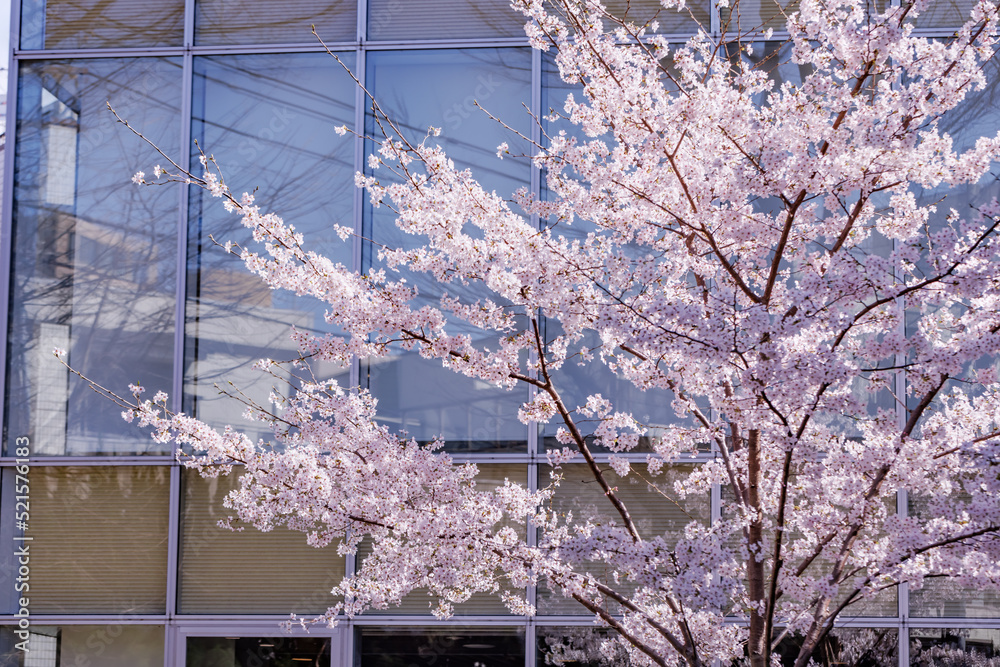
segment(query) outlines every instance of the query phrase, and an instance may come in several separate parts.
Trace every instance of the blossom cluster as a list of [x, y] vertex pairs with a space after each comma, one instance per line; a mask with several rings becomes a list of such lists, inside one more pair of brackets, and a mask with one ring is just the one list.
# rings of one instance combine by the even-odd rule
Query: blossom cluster
[[[564, 449], [548, 454], [553, 467], [581, 459], [600, 486], [611, 517], [560, 515], [548, 503], [561, 479], [534, 493], [510, 481], [496, 489], [477, 488], [475, 465], [456, 465], [439, 446], [424, 447], [375, 423], [375, 400], [330, 382], [305, 383], [281, 410], [254, 412], [273, 427], [280, 447], [269, 447], [138, 400], [128, 414], [189, 451], [188, 463], [207, 472], [239, 462], [245, 472], [228, 503], [239, 520], [266, 530], [279, 523], [304, 532], [317, 547], [335, 541], [348, 553], [370, 539], [371, 553], [339, 587], [327, 619], [393, 604], [417, 588], [430, 590], [443, 616], [475, 592], [496, 592], [518, 613], [532, 612], [521, 589], [541, 581], [576, 601], [616, 632], [637, 664], [701, 664], [743, 656], [767, 664], [771, 629], [781, 626], [804, 637], [797, 664], [804, 665], [840, 613], [902, 583], [918, 589], [928, 577], [946, 577], [961, 585], [1000, 589], [1000, 386], [995, 364], [1000, 347], [1000, 204], [983, 200], [977, 210], [947, 213], [919, 192], [947, 193], [978, 182], [1000, 157], [1000, 133], [959, 150], [943, 124], [986, 85], [983, 67], [997, 46], [998, 8], [982, 1], [953, 39], [934, 41], [912, 35], [919, 2], [875, 12], [864, 2], [804, 0], [789, 18], [785, 57], [801, 76], [776, 85], [772, 74], [737, 55], [752, 52], [742, 41], [702, 33], [675, 47], [648, 27], [614, 19], [597, 0], [515, 0], [533, 47], [550, 50], [563, 80], [579, 88], [548, 121], [554, 129], [534, 153], [534, 166], [545, 171], [546, 198], [520, 193], [512, 200], [485, 189], [428, 137], [413, 144], [384, 117], [387, 133], [358, 182], [374, 204], [392, 206], [399, 229], [418, 240], [404, 248], [381, 248], [378, 268], [361, 274], [310, 251], [294, 226], [261, 209], [250, 194], [236, 198], [207, 162], [200, 183], [240, 217], [259, 246], [234, 251], [270, 286], [321, 299], [345, 337], [293, 334], [303, 354], [339, 362], [390, 355], [398, 343], [461, 374], [507, 389], [526, 382], [534, 393], [518, 414], [525, 424], [556, 422]], [[597, 444], [614, 452], [609, 464], [620, 479], [638, 476], [633, 451], [649, 441], [646, 472], [653, 477], [703, 451], [712, 454], [674, 484], [679, 499], [722, 489], [721, 517], [669, 534], [645, 534], [592, 452]], [[668, 392], [677, 421], [654, 439], [627, 405], [595, 393], [574, 405], [558, 370], [576, 362], [599, 365], [641, 389]], [[431, 276], [446, 293], [429, 299], [404, 278], [407, 272]], [[920, 500], [910, 517], [895, 513], [899, 492]], [[684, 11], [684, 2], [666, 1], [664, 11]]]

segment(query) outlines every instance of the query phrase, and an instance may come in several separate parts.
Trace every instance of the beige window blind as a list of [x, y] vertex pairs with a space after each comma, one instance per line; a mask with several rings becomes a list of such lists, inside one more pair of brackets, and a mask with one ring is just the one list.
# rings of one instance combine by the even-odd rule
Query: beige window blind
[[[986, 618], [995, 617], [1000, 613], [1000, 593], [984, 588], [960, 585], [949, 579], [943, 578], [929, 578], [924, 580], [923, 587], [919, 589], [911, 588], [909, 592], [910, 616], [918, 617]], [[930, 516], [931, 498], [911, 495], [908, 499], [908, 511], [910, 516], [926, 517]], [[961, 492], [952, 496], [952, 501], [966, 503], [972, 498], [968, 493]]]
[[[788, 17], [799, 10], [799, 0], [738, 0], [730, 0], [729, 7], [721, 9], [722, 28], [728, 32], [744, 34], [754, 31], [771, 28], [778, 32], [786, 30]], [[871, 11], [884, 11], [885, 0], [868, 0], [868, 6]], [[951, 5], [953, 0], [940, 3], [941, 5]], [[971, 3], [971, 0], [961, 0], [961, 2]], [[933, 1], [932, 6], [939, 4]]]
[[30, 534], [31, 566], [31, 608], [33, 613], [164, 613], [166, 600], [169, 469], [164, 466], [80, 466], [76, 467], [36, 467], [32, 469]]
[[[974, 3], [973, 0], [935, 0], [930, 2], [923, 12], [916, 20], [916, 26], [924, 28], [957, 27], [968, 21]], [[909, 4], [904, 0], [903, 5]]]
[[752, 31], [771, 28], [778, 31], [786, 30], [788, 16], [799, 9], [799, 0], [742, 0], [738, 2], [730, 2], [730, 7], [721, 9], [722, 28], [728, 32], [743, 34]]
[[211, 479], [201, 478], [196, 471], [185, 469], [183, 474], [179, 587], [179, 610], [183, 613], [316, 613], [324, 611], [336, 601], [329, 591], [342, 580], [345, 570], [344, 559], [337, 554], [335, 544], [319, 549], [307, 545], [305, 533], [279, 528], [264, 533], [249, 525], [241, 532], [233, 532], [218, 526], [218, 521], [229, 516], [231, 512], [222, 506], [228, 492], [238, 485], [237, 469], [232, 475]]
[[[602, 464], [601, 468], [609, 485], [617, 488], [617, 494], [627, 509], [640, 534], [646, 538], [662, 536], [670, 543], [674, 543], [688, 523], [694, 520], [708, 525], [711, 515], [709, 495], [680, 499], [674, 491], [674, 481], [691, 470], [688, 466], [666, 469], [658, 476], [650, 476], [645, 465], [633, 465], [633, 472], [624, 479], [619, 478], [607, 464]], [[588, 518], [613, 521], [619, 526], [623, 525], [622, 519], [606, 497], [586, 464], [569, 464], [562, 467], [564, 477], [552, 500], [552, 510], [564, 516], [572, 511], [573, 523], [581, 523]], [[589, 614], [583, 606], [540, 582], [538, 588], [538, 613], [543, 615], [564, 614]], [[613, 569], [595, 561], [579, 568], [594, 575], [598, 580], [608, 583], [612, 581]], [[549, 467], [539, 467], [539, 488], [549, 484]], [[633, 590], [627, 583], [612, 586], [627, 591]]]
[[645, 25], [654, 20], [659, 23], [658, 34], [683, 34], [688, 35], [697, 30], [699, 25], [707, 31], [710, 30], [710, 3], [704, 0], [688, 2], [684, 11], [664, 10], [658, 0], [605, 0], [604, 3], [612, 16], [623, 18], [638, 25]]
[[[844, 617], [889, 617], [896, 616], [898, 607], [897, 589], [888, 587], [869, 599], [859, 598], [845, 608]], [[804, 576], [823, 577], [830, 573], [834, 556], [839, 549], [840, 542], [835, 541], [826, 547], [824, 552], [804, 571]], [[801, 546], [802, 535], [800, 531], [794, 530], [785, 535], [784, 549], [785, 571], [795, 570], [802, 561], [801, 557], [790, 558], [787, 545], [798, 541]], [[734, 497], [730, 485], [725, 484], [721, 486], [722, 505], [721, 510], [723, 519], [731, 518], [736, 506]], [[726, 547], [733, 550], [738, 550], [743, 540], [742, 532], [728, 535], [725, 542]], [[845, 581], [839, 593], [834, 599], [834, 604], [840, 604], [853, 592]], [[882, 500], [890, 514], [895, 512], [895, 495]], [[765, 533], [768, 554], [773, 549], [774, 531]], [[789, 484], [791, 488], [795, 486], [796, 474], [793, 470]], [[792, 596], [786, 596], [786, 602]]]
[[195, 16], [195, 43], [203, 45], [255, 44], [318, 44], [310, 25], [315, 25], [317, 34], [326, 42], [355, 41], [357, 32], [357, 0], [325, 0], [321, 2], [301, 0], [197, 0]]
[[[370, 0], [367, 24], [368, 38], [374, 40], [439, 39], [524, 37], [525, 16], [511, 8], [508, 0], [448, 0], [429, 2], [394, 0]], [[662, 10], [658, 0], [609, 0], [604, 3], [611, 15], [625, 18], [637, 24], [643, 24], [655, 18], [660, 24], [659, 33], [690, 32], [700, 23], [709, 29], [709, 5], [706, 1], [689, 3], [692, 13]]]
[[[476, 465], [480, 472], [476, 479], [478, 489], [491, 490], [503, 485], [505, 478], [522, 485], [527, 483], [527, 470], [524, 464], [490, 464], [480, 463]], [[483, 593], [473, 594], [469, 601], [455, 606], [455, 616], [476, 615], [497, 615], [510, 614], [498, 595]], [[370, 610], [369, 614], [429, 614], [432, 608], [437, 606], [437, 601], [425, 592], [417, 590], [404, 599], [399, 607], [393, 607], [383, 610]], [[358, 553], [358, 564], [371, 552], [371, 543], [367, 540], [360, 545]]]
[[[136, 2], [132, 0], [47, 0], [44, 4], [43, 46], [47, 49], [131, 47], [180, 46], [183, 41], [183, 20], [184, 0], [158, 0], [154, 2]], [[28, 20], [41, 18], [31, 16], [28, 11]]]
[[[59, 629], [59, 666], [130, 667], [161, 667], [164, 663], [164, 625], [131, 625], [116, 623], [104, 625], [66, 625]], [[32, 639], [32, 653], [34, 653], [34, 643]]]

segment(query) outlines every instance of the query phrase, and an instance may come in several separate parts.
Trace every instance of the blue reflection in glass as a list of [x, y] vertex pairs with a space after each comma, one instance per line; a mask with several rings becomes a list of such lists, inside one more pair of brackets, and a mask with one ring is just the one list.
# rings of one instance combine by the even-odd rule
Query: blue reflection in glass
[[[330, 55], [313, 53], [197, 57], [194, 62], [192, 170], [200, 171], [198, 146], [215, 156], [233, 192], [254, 191], [262, 210], [275, 211], [304, 235], [306, 247], [346, 266], [351, 267], [353, 240], [342, 241], [333, 231], [333, 224], [353, 227], [353, 140], [335, 135], [333, 127], [354, 124], [355, 84], [347, 72]], [[200, 188], [190, 188], [186, 339], [185, 409], [214, 425], [241, 422], [240, 428], [253, 437], [267, 437], [268, 433], [241, 421], [242, 404], [221, 396], [215, 387], [234, 385], [250, 399], [267, 406], [271, 388], [287, 396], [288, 386], [249, 367], [249, 362], [263, 357], [283, 361], [299, 357], [289, 327], [316, 333], [337, 333], [324, 319], [325, 305], [316, 299], [271, 289], [258, 277], [251, 274], [237, 256], [227, 255], [217, 244], [229, 241], [260, 251], [238, 216], [224, 212], [222, 202]], [[347, 369], [316, 362], [310, 368], [318, 377], [345, 376]], [[353, 54], [346, 55], [346, 63], [353, 63]]]
[[32, 455], [152, 453], [169, 451], [169, 446], [154, 443], [144, 431], [123, 421], [119, 413], [81, 381], [73, 381], [51, 353], [55, 347], [66, 349], [68, 363], [103, 386], [126, 393], [128, 381], [140, 381], [149, 392], [171, 389], [176, 273], [177, 190], [138, 187], [129, 182], [130, 176], [163, 160], [153, 149], [116, 122], [106, 107], [109, 100], [121, 115], [170, 155], [179, 152], [181, 60], [168, 58], [110, 59], [24, 62], [19, 76], [11, 301], [8, 344], [7, 430], [11, 437], [30, 436], [34, 445]]
[[[375, 52], [368, 55], [368, 85], [378, 101], [410, 141], [421, 141], [430, 126], [442, 128], [442, 136], [431, 139], [441, 145], [460, 168], [470, 167], [486, 189], [509, 194], [529, 184], [531, 167], [526, 159], [496, 157], [497, 146], [506, 141], [513, 155], [529, 153], [527, 145], [477, 107], [477, 103], [524, 135], [529, 134], [531, 120], [525, 106], [530, 102], [531, 58], [529, 49], [471, 49], [463, 50]], [[391, 357], [369, 360], [362, 371], [373, 394], [378, 398], [380, 418], [391, 427], [404, 430], [420, 442], [443, 436], [450, 451], [479, 451], [524, 449], [527, 429], [517, 420], [517, 410], [528, 394], [522, 386], [510, 392], [442, 368], [440, 361], [421, 359], [417, 353], [400, 350]], [[391, 210], [365, 208], [366, 235], [378, 246], [411, 247], [419, 240], [396, 229]], [[419, 289], [422, 304], [437, 304], [443, 289], [429, 276], [406, 273], [406, 278]], [[468, 303], [488, 294], [483, 286], [449, 284], [448, 292]], [[497, 345], [495, 339], [453, 321], [448, 330], [471, 334], [476, 345]], [[366, 124], [370, 136], [381, 138], [371, 113]], [[380, 265], [367, 247], [363, 266]]]

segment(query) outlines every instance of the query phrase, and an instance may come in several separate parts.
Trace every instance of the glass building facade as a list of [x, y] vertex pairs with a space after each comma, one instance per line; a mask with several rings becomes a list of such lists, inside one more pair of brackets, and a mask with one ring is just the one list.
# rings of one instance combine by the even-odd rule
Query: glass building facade
[[[0, 665], [24, 667], [112, 666], [199, 667], [314, 665], [496, 667], [599, 663], [584, 656], [601, 637], [587, 612], [541, 586], [527, 592], [540, 611], [534, 619], [511, 615], [496, 598], [475, 597], [446, 622], [433, 619], [427, 599], [415, 594], [398, 608], [366, 614], [337, 627], [285, 634], [277, 627], [290, 613], [319, 614], [333, 602], [328, 590], [361, 559], [308, 547], [300, 534], [223, 531], [216, 526], [232, 478], [203, 479], [178, 465], [171, 454], [66, 371], [50, 354], [61, 347], [72, 366], [112, 390], [139, 380], [149, 393], [167, 390], [176, 408], [218, 425], [241, 422], [242, 407], [220, 394], [232, 383], [252, 399], [266, 400], [272, 384], [247, 367], [250, 359], [296, 357], [288, 327], [336, 335], [318, 302], [270, 290], [216, 245], [226, 239], [243, 244], [250, 234], [202, 191], [178, 186], [137, 188], [128, 179], [164, 159], [116, 120], [107, 106], [178, 163], [197, 167], [201, 149], [215, 156], [235, 192], [257, 188], [259, 201], [296, 225], [315, 250], [363, 271], [378, 263], [371, 244], [406, 244], [386, 209], [373, 209], [352, 183], [371, 145], [332, 132], [340, 124], [377, 137], [380, 131], [347, 67], [413, 139], [440, 126], [443, 145], [460, 165], [472, 167], [488, 189], [542, 191], [542, 179], [524, 158], [495, 159], [496, 146], [506, 141], [515, 155], [529, 149], [514, 131], [539, 141], [544, 131], [532, 121], [561, 106], [566, 90], [547, 58], [527, 46], [520, 18], [501, 0], [15, 0], [0, 258], [0, 310], [4, 318], [0, 484]], [[422, 441], [443, 435], [457, 459], [477, 461], [485, 484], [509, 478], [534, 486], [548, 477], [544, 454], [555, 432], [526, 428], [515, 416], [527, 393], [499, 391], [400, 349], [396, 356], [340, 367], [316, 365], [315, 373], [368, 387], [379, 399], [380, 419]], [[826, 649], [844, 664], [910, 664], [925, 656], [973, 651], [1000, 657], [1000, 602], [993, 594], [929, 585], [917, 592], [901, 588], [856, 610]], [[647, 501], [658, 492], [645, 486], [626, 489], [641, 530], [660, 535], [696, 517], [707, 522], [718, 516], [721, 492], [674, 507]], [[643, 421], [655, 427], [674, 419], [669, 396], [639, 392], [611, 375], [574, 367], [563, 371], [580, 392], [627, 398]], [[717, 33], [731, 17], [712, 2], [689, 1], [690, 14], [661, 13], [660, 31], [680, 43], [700, 25]], [[973, 139], [1000, 124], [1000, 104], [993, 86], [967, 102], [954, 122], [959, 140]], [[781, 49], [781, 10], [772, 1], [741, 2], [741, 22], [775, 27], [774, 39], [754, 51], [765, 55]], [[917, 26], [928, 35], [947, 38], [972, 2], [934, 2]], [[568, 509], [598, 506], [599, 495], [571, 465], [555, 503]], [[608, 8], [643, 22], [658, 12], [653, 0], [613, 0]], [[19, 465], [30, 458], [30, 517], [21, 525], [23, 486]], [[17, 650], [23, 628], [22, 596], [30, 603], [30, 654]], [[969, 189], [970, 201], [998, 194], [993, 181]], [[331, 231], [334, 223], [355, 228], [357, 239], [344, 243]], [[920, 499], [899, 498], [898, 512], [919, 513]], [[802, 75], [787, 64], [771, 74], [786, 79]], [[434, 284], [414, 275], [421, 293], [434, 297]], [[508, 122], [509, 130], [489, 119], [477, 106]], [[309, 26], [341, 60], [329, 57]], [[644, 463], [642, 448], [627, 456]]]

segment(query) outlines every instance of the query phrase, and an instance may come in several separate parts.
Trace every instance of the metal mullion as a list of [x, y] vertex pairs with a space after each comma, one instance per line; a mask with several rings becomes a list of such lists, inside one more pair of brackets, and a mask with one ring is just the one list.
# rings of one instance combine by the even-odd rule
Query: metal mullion
[[183, 39], [183, 43], [185, 47], [191, 47], [194, 43], [194, 28], [195, 0], [185, 0]]
[[181, 644], [183, 639], [177, 629], [176, 625], [172, 622], [168, 622], [164, 630], [164, 663], [165, 667], [183, 667], [186, 661], [186, 652]]
[[[17, 133], [17, 120], [18, 61], [10, 51], [7, 60], [8, 64], [7, 119], [10, 124], [6, 129], [4, 164], [4, 174], [0, 191], [3, 195], [2, 210], [0, 217], [0, 266], [6, 267], [0, 274], [0, 316], [2, 316], [2, 338], [3, 344], [0, 348], [0, 427], [6, 435], [6, 400], [7, 358], [10, 312], [10, 294], [11, 276], [13, 269], [12, 259], [13, 215], [15, 156]], [[12, 22], [11, 47], [16, 43], [16, 27], [19, 23], [18, 11], [20, 3], [12, 2]], [[1, 446], [0, 455], [5, 454]]]
[[[542, 72], [542, 53], [537, 49], [532, 49], [531, 58], [531, 91], [530, 110], [533, 120], [530, 136], [532, 143], [528, 148], [530, 153], [534, 154], [541, 142]], [[539, 445], [538, 440], [539, 431], [538, 424], [526, 425], [528, 461], [527, 470], [528, 491], [535, 493], [538, 487], [537, 481]], [[534, 621], [529, 617], [526, 621], [525, 636], [525, 667], [535, 667]], [[529, 160], [530, 192], [536, 197], [540, 197], [541, 187], [541, 171]], [[527, 547], [537, 547], [537, 529], [527, 522], [525, 526]], [[533, 606], [537, 604], [537, 585], [529, 583], [525, 593], [527, 602]], [[528, 385], [525, 398], [529, 401], [533, 401], [537, 389], [532, 385]], [[531, 221], [533, 227], [538, 230], [540, 222], [537, 215], [532, 214]], [[529, 360], [534, 356], [529, 354]]]
[[[544, 626], [549, 627], [553, 626], [574, 627], [594, 627], [595, 624], [593, 615], [587, 616], [559, 615], [552, 615], [550, 616], [536, 616], [534, 621], [536, 626]], [[616, 618], [621, 618], [621, 616], [616, 616]]]
[[[190, 186], [186, 184], [179, 188], [178, 205], [176, 257], [176, 276], [172, 402], [175, 412], [180, 412], [183, 408], [186, 326], [186, 294], [189, 191]], [[168, 514], [167, 594], [166, 603], [167, 616], [172, 619], [176, 615], [179, 584], [180, 502], [181, 468], [174, 462], [170, 470], [170, 488]], [[189, 49], [184, 51], [183, 58], [179, 163], [186, 169], [190, 168], [191, 123], [193, 75], [193, 57]], [[172, 624], [168, 622], [165, 638], [164, 667], [183, 664], [185, 652], [176, 646], [178, 640]], [[185, 29], [185, 45], [191, 44], [193, 36], [193, 22], [194, 0], [186, 0]]]
[[[168, 521], [166, 603], [166, 612], [169, 620], [175, 616], [178, 585], [178, 570], [180, 495], [180, 476], [181, 468], [177, 465], [172, 465], [170, 469], [169, 512]], [[168, 620], [164, 627], [164, 667], [173, 667], [176, 663], [177, 657], [173, 640], [174, 636], [172, 625]]]
[[[169, 490], [169, 505], [167, 550], [166, 613], [169, 618], [173, 618], [177, 611], [177, 592], [179, 588], [179, 565], [181, 482], [181, 474], [182, 468], [178, 465], [172, 465], [170, 469]], [[170, 662], [165, 666], [170, 667]]]
[[[365, 118], [366, 98], [363, 88], [366, 83], [366, 63], [365, 52], [360, 42], [354, 49], [355, 55], [354, 71], [357, 78], [362, 84], [355, 87], [355, 103], [354, 126], [355, 131], [353, 172], [363, 173], [365, 142]], [[363, 228], [364, 192], [355, 186], [353, 196], [353, 217], [354, 235], [352, 251], [352, 266], [355, 272], [359, 274], [363, 271], [362, 261], [363, 255]], [[352, 391], [360, 391], [361, 375], [361, 359], [355, 356], [351, 358], [350, 381]], [[354, 633], [351, 626], [343, 630], [342, 657], [354, 655]], [[344, 577], [352, 576], [357, 568], [357, 553], [348, 553], [344, 559]], [[358, 0], [358, 21], [359, 41], [364, 29], [363, 22], [364, 0]], [[331, 662], [335, 666], [333, 653], [331, 649]]]
[[[653, 452], [630, 451], [617, 453], [608, 451], [610, 452], [592, 452], [592, 455], [596, 462], [601, 463], [608, 463], [612, 457], [629, 461], [633, 463], [645, 463]], [[696, 455], [688, 456], [671, 461], [666, 467], [670, 467], [678, 465], [695, 465], [707, 463], [715, 460], [715, 454], [708, 452], [700, 452]]]
[[406, 40], [377, 42], [365, 41], [366, 50], [407, 50], [422, 49], [427, 50], [440, 49], [491, 48], [507, 48], [530, 47], [529, 43], [526, 39], [516, 38], [491, 38], [493, 39], [470, 40]]
[[[183, 408], [186, 296], [187, 260], [189, 185], [182, 184], [179, 188], [176, 251], [176, 273], [174, 351], [173, 366], [172, 404], [174, 412], [180, 412]], [[183, 57], [183, 71], [181, 109], [180, 148], [178, 163], [185, 169], [190, 169], [191, 160], [191, 124], [193, 73], [193, 59], [190, 52], [184, 52]]]
[[[31, 613], [30, 618], [34, 625], [85, 625], [108, 624], [135, 625], [164, 625], [168, 620], [165, 615], [144, 614], [132, 616], [126, 613], [110, 614], [83, 614], [71, 615], [41, 614]], [[0, 625], [16, 624], [19, 618], [8, 614], [0, 616]]]
[[526, 619], [525, 625], [525, 635], [524, 639], [525, 655], [525, 667], [536, 667], [537, 647], [537, 633], [534, 617]]
[[[897, 599], [897, 663], [902, 667], [909, 664], [909, 584], [901, 581], [896, 587]], [[894, 393], [897, 398], [895, 405], [897, 428], [902, 432], [907, 420], [905, 400], [906, 388], [905, 355], [894, 355], [894, 362], [898, 369], [894, 375]], [[896, 495], [896, 511], [898, 516], [904, 518], [908, 516], [908, 490], [898, 489]], [[897, 297], [897, 302], [902, 317], [897, 325], [899, 333], [905, 341], [906, 331], [905, 297]], [[899, 284], [903, 279], [898, 263], [893, 269], [895, 282]], [[892, 250], [895, 254], [899, 249], [899, 242], [893, 238]], [[894, 4], [900, 0], [893, 0]]]
[[324, 53], [328, 47], [332, 51], [351, 51], [358, 47], [356, 42], [347, 42], [343, 41], [329, 42], [324, 46], [317, 41], [315, 44], [310, 43], [264, 44], [259, 45], [247, 44], [217, 45], [192, 45], [189, 50], [196, 55], [222, 55], [263, 54], [276, 53], [280, 54], [299, 53]]
[[[112, 459], [106, 456], [79, 456], [66, 455], [62, 456], [31, 457], [30, 465], [36, 467], [71, 467], [94, 466], [146, 466], [150, 467], [157, 466], [172, 465], [175, 459], [171, 456], [117, 456]], [[15, 466], [15, 459], [11, 457], [4, 457], [0, 462], [0, 468], [11, 467]]]
[[523, 452], [513, 453], [488, 452], [484, 453], [466, 452], [447, 452], [455, 464], [472, 463], [492, 464], [525, 465], [530, 464], [532, 460], [529, 454]]
[[[10, 19], [9, 52], [5, 55], [8, 64], [7, 85], [7, 114], [6, 119], [9, 124], [5, 130], [4, 176], [0, 185], [0, 192], [3, 196], [0, 214], [0, 263], [6, 270], [0, 272], [0, 317], [2, 317], [2, 328], [0, 352], [0, 430], [6, 434], [6, 413], [7, 343], [9, 331], [10, 282], [13, 269], [12, 262], [13, 198], [15, 144], [17, 124], [18, 61], [14, 56], [15, 49], [19, 46], [20, 2], [13, 0], [10, 7]], [[5, 454], [3, 444], [0, 442], [0, 455]]]
[[7, 55], [9, 62], [13, 53], [20, 47], [21, 0], [13, 0], [10, 2], [9, 47], [10, 51]]
[[32, 50], [14, 50], [14, 56], [20, 60], [58, 60], [86, 58], [90, 59], [103, 58], [132, 58], [181, 56], [185, 50], [182, 46], [175, 47], [160, 47], [142, 48], [108, 47], [92, 49]]
[[367, 0], [357, 0], [356, 10], [357, 14], [357, 29], [356, 36], [359, 47], [365, 43], [367, 31]]
[[[355, 87], [355, 104], [354, 127], [356, 135], [354, 139], [354, 173], [363, 173], [365, 144], [365, 112], [367, 99], [362, 87], [366, 82], [366, 55], [364, 50], [359, 44], [355, 49], [355, 75], [362, 85]], [[363, 223], [364, 203], [364, 190], [355, 186], [353, 194], [353, 213], [354, 235], [352, 253], [352, 263], [354, 271], [359, 274], [365, 269], [362, 265], [364, 237]], [[359, 358], [353, 358], [351, 364], [351, 387], [359, 388], [361, 379]]]
[[[534, 120], [532, 124], [530, 137], [533, 144], [528, 149], [533, 155], [541, 141], [542, 134], [540, 125], [541, 119], [542, 95], [542, 53], [537, 49], [532, 49], [532, 64], [530, 113]], [[527, 434], [527, 447], [530, 460], [529, 465], [529, 483], [536, 484], [537, 457], [539, 453], [538, 433], [539, 429], [537, 423], [533, 427], [526, 424]], [[530, 191], [535, 197], [540, 198], [541, 188], [541, 171], [529, 160], [529, 167]], [[528, 385], [526, 400], [530, 401], [534, 400], [537, 389], [532, 385]], [[532, 225], [535, 229], [539, 229], [540, 221], [536, 214], [532, 214], [531, 219]], [[529, 362], [534, 359], [534, 354], [529, 353]], [[528, 371], [531, 376], [535, 376], [534, 371]], [[532, 487], [532, 491], [537, 490], [537, 485]], [[531, 544], [531, 535], [528, 542]]]
[[[491, 627], [526, 628], [525, 617], [510, 615], [457, 616], [446, 619], [439, 619], [429, 614], [421, 616], [398, 614], [386, 615], [361, 615], [354, 618], [353, 622], [357, 627], [400, 626], [431, 629], [455, 627]], [[585, 619], [589, 624], [593, 625], [593, 616]]]

